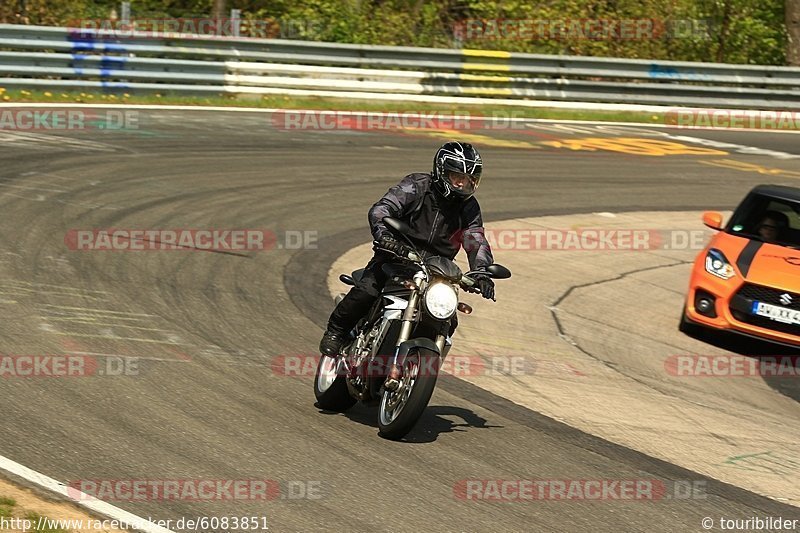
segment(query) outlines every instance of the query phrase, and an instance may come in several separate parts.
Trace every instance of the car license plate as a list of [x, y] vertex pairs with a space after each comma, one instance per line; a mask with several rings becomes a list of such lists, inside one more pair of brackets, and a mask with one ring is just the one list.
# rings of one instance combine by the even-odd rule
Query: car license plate
[[765, 317], [772, 320], [788, 324], [800, 324], [800, 311], [786, 308], [762, 302], [754, 301], [751, 309], [752, 314]]

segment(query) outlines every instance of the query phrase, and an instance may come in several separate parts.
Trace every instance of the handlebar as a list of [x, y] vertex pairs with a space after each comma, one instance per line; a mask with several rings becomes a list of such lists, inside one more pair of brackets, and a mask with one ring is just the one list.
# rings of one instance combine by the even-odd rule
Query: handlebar
[[[462, 275], [462, 279], [460, 280], [460, 284], [466, 292], [478, 294], [482, 294], [480, 289], [477, 285], [476, 281], [472, 276], [476, 274], [482, 274], [486, 275], [488, 273], [478, 270], [468, 272]], [[497, 301], [493, 296], [490, 300]]]
[[[481, 271], [471, 271], [465, 274], [464, 273], [458, 283], [466, 292], [480, 294], [481, 292], [477, 286], [476, 281], [470, 276], [482, 273]], [[400, 255], [393, 251], [379, 246], [377, 241], [373, 241], [373, 249], [376, 251], [380, 251], [388, 253], [398, 258], [413, 262], [422, 265], [422, 260], [415, 252], [411, 251], [406, 255]]]
[[396, 257], [407, 260], [417, 263], [421, 263], [421, 258], [417, 254], [412, 251], [405, 255], [401, 255], [391, 250], [377, 246], [376, 242], [374, 242], [373, 250], [380, 251], [388, 253], [393, 255]]

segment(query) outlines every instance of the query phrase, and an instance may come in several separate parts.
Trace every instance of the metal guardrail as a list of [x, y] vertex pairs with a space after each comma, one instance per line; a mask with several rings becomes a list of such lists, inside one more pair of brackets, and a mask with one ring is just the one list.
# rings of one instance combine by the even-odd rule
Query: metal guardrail
[[29, 87], [98, 88], [112, 90], [205, 93], [296, 93], [300, 91], [319, 91], [329, 95], [379, 94], [388, 95], [427, 95], [449, 97], [491, 97], [522, 101], [527, 99], [684, 106], [800, 109], [800, 68], [540, 55], [495, 51], [376, 46], [271, 39], [183, 37], [137, 33], [122, 37], [107, 31], [1, 24], [0, 29], [0, 86]]

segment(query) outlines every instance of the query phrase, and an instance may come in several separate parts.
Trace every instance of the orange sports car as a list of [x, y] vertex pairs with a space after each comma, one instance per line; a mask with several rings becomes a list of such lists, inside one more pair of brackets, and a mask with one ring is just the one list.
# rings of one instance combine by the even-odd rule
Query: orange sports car
[[680, 323], [680, 330], [686, 333], [696, 332], [700, 327], [733, 332], [800, 347], [800, 188], [771, 185], [759, 185], [749, 192], [723, 228], [721, 213], [705, 211], [703, 218], [704, 225], [719, 231], [696, 259], [693, 266], [688, 293]]

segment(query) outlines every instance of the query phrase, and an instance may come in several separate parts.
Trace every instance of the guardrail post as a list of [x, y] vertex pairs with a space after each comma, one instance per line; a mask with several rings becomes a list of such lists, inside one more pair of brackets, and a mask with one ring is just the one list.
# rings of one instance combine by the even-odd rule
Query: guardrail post
[[240, 37], [241, 13], [241, 9], [231, 9], [231, 28], [233, 37]]
[[120, 22], [125, 26], [130, 25], [130, 2], [121, 2], [121, 18]]

